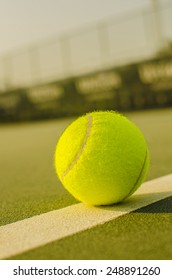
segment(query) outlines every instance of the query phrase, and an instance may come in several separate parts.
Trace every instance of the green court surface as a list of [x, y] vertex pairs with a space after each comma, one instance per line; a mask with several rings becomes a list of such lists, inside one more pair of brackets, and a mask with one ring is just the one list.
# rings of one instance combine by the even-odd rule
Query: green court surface
[[[56, 120], [39, 122], [16, 124], [0, 125], [0, 226], [5, 225], [37, 215], [78, 203], [62, 186], [55, 173], [54, 164], [54, 152], [57, 140], [64, 129], [73, 119], [65, 119], [61, 120]], [[106, 223], [62, 239], [12, 257], [10, 259], [172, 259], [172, 198], [169, 197]], [[147, 140], [150, 151], [151, 160], [150, 169], [147, 180], [160, 177], [167, 174], [172, 173], [172, 109], [157, 110], [127, 113], [126, 116], [132, 121], [141, 129]]]

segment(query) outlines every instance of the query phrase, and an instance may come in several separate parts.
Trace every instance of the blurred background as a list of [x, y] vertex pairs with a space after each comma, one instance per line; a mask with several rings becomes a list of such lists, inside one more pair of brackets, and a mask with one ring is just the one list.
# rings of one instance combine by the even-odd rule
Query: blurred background
[[0, 0], [0, 31], [1, 35], [0, 54], [0, 122], [12, 122], [64, 117], [78, 115], [97, 109], [110, 109], [122, 111], [140, 110], [169, 107], [172, 105], [172, 1], [166, 0], [86, 0], [36, 0], [24, 0], [6, 1]]

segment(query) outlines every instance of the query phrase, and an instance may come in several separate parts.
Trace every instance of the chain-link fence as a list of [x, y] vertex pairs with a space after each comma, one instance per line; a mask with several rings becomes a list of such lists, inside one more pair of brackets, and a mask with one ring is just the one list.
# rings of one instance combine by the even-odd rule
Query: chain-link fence
[[139, 61], [154, 56], [157, 52], [165, 47], [172, 39], [172, 2], [159, 10], [158, 15], [160, 21], [157, 27], [157, 16], [156, 11], [151, 10], [141, 10], [122, 17], [116, 17], [87, 27], [80, 30], [74, 31], [69, 34], [43, 42], [4, 56], [0, 57], [0, 91], [24, 87], [28, 87], [34, 85], [80, 75], [87, 72], [108, 68], [124, 64]]

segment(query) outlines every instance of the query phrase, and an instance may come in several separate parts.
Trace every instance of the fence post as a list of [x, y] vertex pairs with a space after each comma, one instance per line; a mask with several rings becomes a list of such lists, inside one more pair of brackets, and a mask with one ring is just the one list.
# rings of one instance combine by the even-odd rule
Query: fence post
[[157, 0], [151, 0], [152, 9], [153, 17], [153, 21], [155, 32], [156, 40], [156, 44], [158, 48], [158, 51], [162, 49], [164, 46], [164, 42], [165, 44], [164, 40], [162, 24], [162, 19], [160, 13], [160, 8], [159, 1]]
[[65, 77], [71, 75], [71, 55], [70, 42], [70, 38], [66, 36], [62, 36], [59, 40], [60, 40], [61, 50], [61, 54], [63, 66], [64, 74]]
[[106, 23], [102, 23], [98, 25], [98, 36], [100, 48], [100, 52], [101, 66], [102, 68], [106, 68], [108, 66], [110, 59], [110, 48], [108, 32], [107, 27], [108, 24]]
[[39, 55], [39, 51], [38, 47], [33, 47], [35, 48], [31, 48], [27, 51], [30, 52], [30, 62], [31, 82], [32, 84], [36, 84], [40, 82], [41, 80], [41, 71]]
[[3, 78], [4, 88], [5, 90], [9, 90], [12, 86], [12, 57], [11, 57], [7, 55], [2, 58], [2, 62]]

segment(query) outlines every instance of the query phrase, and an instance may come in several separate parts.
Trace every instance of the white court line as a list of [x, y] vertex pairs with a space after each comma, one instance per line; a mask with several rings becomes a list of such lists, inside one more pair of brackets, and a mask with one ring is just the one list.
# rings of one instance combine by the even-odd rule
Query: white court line
[[39, 215], [23, 220], [0, 227], [0, 259], [5, 259], [10, 257], [46, 244], [66, 237], [81, 231], [94, 227], [99, 224], [101, 224], [138, 209], [170, 196], [172, 196], [172, 174], [155, 179], [151, 181], [143, 183], [141, 187], [136, 192], [132, 197], [121, 204], [109, 207], [90, 207], [80, 203], [71, 206]]

